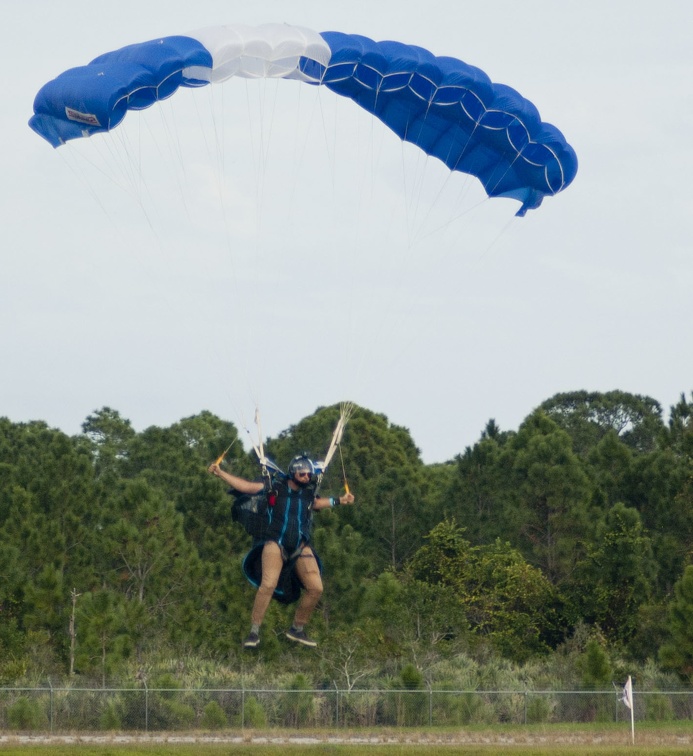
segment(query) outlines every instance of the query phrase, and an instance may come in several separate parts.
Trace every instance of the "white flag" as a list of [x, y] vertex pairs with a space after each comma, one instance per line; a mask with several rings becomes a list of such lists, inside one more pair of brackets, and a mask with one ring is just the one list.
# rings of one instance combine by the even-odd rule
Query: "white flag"
[[633, 696], [632, 681], [631, 676], [629, 676], [623, 690], [621, 698], [623, 702], [629, 709], [633, 710]]

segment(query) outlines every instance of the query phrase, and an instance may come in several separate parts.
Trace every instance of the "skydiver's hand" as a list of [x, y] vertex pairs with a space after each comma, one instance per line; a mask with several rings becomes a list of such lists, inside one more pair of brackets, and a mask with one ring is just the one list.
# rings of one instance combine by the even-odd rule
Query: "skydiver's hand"
[[212, 463], [208, 468], [208, 472], [217, 477], [220, 477], [221, 471], [221, 469], [219, 465], [215, 463]]
[[344, 494], [339, 497], [339, 501], [341, 505], [349, 505], [354, 503], [355, 497], [350, 491], [349, 493]]

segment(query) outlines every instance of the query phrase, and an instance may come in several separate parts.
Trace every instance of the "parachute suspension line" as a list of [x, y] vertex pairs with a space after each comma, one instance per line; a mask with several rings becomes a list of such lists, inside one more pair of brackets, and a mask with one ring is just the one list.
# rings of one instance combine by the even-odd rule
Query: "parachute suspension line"
[[[417, 158], [414, 176], [414, 182], [411, 193], [411, 202], [407, 215], [410, 241], [408, 246], [413, 247], [421, 241], [424, 229], [433, 211], [438, 204], [453, 172], [450, 170], [446, 180], [439, 188], [433, 202], [427, 203], [423, 217], [419, 219], [419, 213], [421, 208], [427, 169], [430, 162], [430, 155], [425, 151], [417, 151]], [[404, 169], [404, 141], [414, 146], [419, 147], [419, 139], [425, 127], [433, 104], [432, 100], [429, 100], [422, 118], [418, 123], [418, 131], [416, 135], [410, 133], [408, 124], [402, 141], [402, 152], [403, 172], [405, 176], [405, 189], [406, 187], [406, 173]], [[453, 148], [452, 140], [448, 149], [448, 157]], [[446, 165], [448, 161], [443, 161]]]
[[[192, 219], [190, 204], [192, 194], [186, 189], [190, 184], [184, 151], [180, 136], [181, 130], [178, 126], [177, 112], [172, 99], [159, 102], [161, 107], [157, 108], [167, 138], [164, 142], [167, 150], [162, 150], [155, 135], [151, 133], [151, 138], [165, 164], [171, 167], [186, 217]], [[210, 86], [205, 88], [205, 95], [209, 97], [210, 114], [213, 128], [210, 130], [214, 140], [213, 152], [210, 148], [206, 127], [197, 102], [198, 90], [194, 89], [180, 93], [193, 100], [198, 130], [201, 134], [200, 142], [209, 158], [208, 164], [217, 170], [211, 171], [216, 179], [222, 225], [224, 230], [226, 246], [230, 248], [230, 236], [223, 198], [223, 163], [219, 158], [220, 150], [223, 150], [223, 136], [219, 139], [218, 119], [215, 118], [214, 99], [217, 89], [223, 92], [223, 88]], [[217, 350], [210, 344], [209, 337], [201, 340], [212, 364], [216, 364], [216, 371], [219, 377], [217, 385], [227, 386], [224, 366]], [[206, 318], [210, 324], [217, 322], [217, 316], [213, 313], [208, 300], [203, 297], [201, 306], [208, 311]], [[186, 317], [183, 321], [190, 336], [195, 337]], [[181, 306], [174, 308], [169, 303], [170, 308], [175, 314], [181, 315]], [[225, 388], [226, 398], [232, 401], [227, 388]], [[231, 268], [233, 268], [233, 256], [229, 255]], [[216, 329], [210, 328], [209, 334]]]
[[[144, 200], [144, 194], [154, 203], [144, 179], [141, 164], [141, 149], [136, 150], [129, 138], [128, 129], [116, 129], [111, 138], [102, 138], [107, 135], [96, 135], [81, 152], [75, 145], [74, 153], [68, 144], [67, 150], [59, 150], [58, 154], [65, 156], [70, 155], [75, 157], [74, 163], [67, 159], [66, 164], [81, 183], [85, 186], [112, 226], [116, 233], [126, 245], [132, 246], [134, 240], [126, 238], [120, 225], [101, 199], [92, 181], [83, 167], [86, 163], [95, 173], [99, 173], [131, 200], [139, 209], [158, 246], [162, 247], [162, 241], [156, 230], [156, 225]], [[88, 154], [91, 150], [95, 152], [99, 162]], [[133, 155], [139, 155], [139, 161], [133, 160]]]
[[[422, 201], [423, 179], [428, 161], [418, 150], [411, 155], [415, 158], [413, 170], [408, 168], [406, 139], [400, 139], [400, 160], [401, 182], [404, 189], [402, 201], [393, 206], [388, 226], [387, 239], [391, 238], [396, 213], [403, 213], [405, 222], [403, 226], [406, 236], [404, 248], [399, 244], [386, 243], [380, 251], [378, 259], [383, 267], [380, 273], [389, 284], [381, 301], [383, 308], [382, 314], [377, 320], [371, 319], [368, 324], [369, 338], [356, 355], [356, 377], [359, 381], [366, 370], [366, 364], [380, 352], [382, 344], [386, 343], [391, 332], [399, 327], [401, 321], [397, 316], [400, 311], [399, 301], [405, 291], [406, 268], [411, 261], [416, 241], [416, 217]], [[371, 155], [375, 154], [375, 138], [376, 118], [370, 122], [370, 145]], [[371, 160], [372, 172], [375, 173], [375, 162]], [[372, 177], [371, 184], [375, 183]]]
[[[298, 82], [286, 82], [290, 85], [297, 85], [297, 103], [295, 112], [291, 154], [292, 163], [290, 172], [291, 184], [287, 186], [286, 221], [286, 231], [291, 234], [295, 219], [295, 203], [300, 201], [300, 181], [304, 172], [302, 167], [306, 164], [312, 137], [311, 130], [301, 122], [307, 118], [307, 123], [311, 124], [315, 122], [322, 124], [323, 135], [326, 134], [325, 114], [322, 108], [321, 91], [320, 86], [309, 89]], [[331, 192], [334, 197], [334, 170], [331, 163], [332, 159], [328, 144], [327, 153], [330, 158], [330, 175], [332, 179]], [[312, 101], [305, 92], [313, 92]], [[319, 120], [315, 117], [317, 112], [320, 116]]]
[[[248, 130], [251, 148], [250, 153], [254, 168], [253, 173], [256, 178], [255, 191], [255, 231], [256, 249], [259, 242], [259, 227], [260, 223], [258, 207], [259, 203], [261, 175], [261, 161], [256, 154], [257, 148], [255, 142], [255, 132], [253, 128], [253, 108], [251, 100], [251, 94], [249, 86], [249, 81], [246, 79], [244, 83], [246, 98], [246, 111], [248, 115]], [[260, 125], [260, 133], [262, 130], [262, 122]]]
[[[434, 210], [438, 207], [446, 189], [450, 185], [452, 174], [450, 170], [445, 179], [440, 185], [432, 201], [428, 203], [420, 220], [416, 222], [415, 228], [413, 230], [413, 234], [411, 244], [414, 247], [422, 242], [430, 233], [424, 233], [427, 224], [432, 216]], [[417, 201], [416, 214], [420, 213], [419, 212], [421, 201], [420, 195]], [[423, 188], [424, 176], [422, 175], [420, 181], [420, 192], [423, 192]], [[425, 161], [428, 162], [428, 157]]]
[[[231, 285], [237, 291], [239, 285], [236, 271], [237, 265], [235, 255], [231, 254], [231, 234], [226, 204], [224, 200], [224, 153], [225, 155], [223, 110], [224, 104], [224, 87], [212, 85], [204, 88], [204, 94], [197, 89], [189, 90], [184, 93], [194, 100], [198, 129], [201, 134], [201, 142], [208, 157], [208, 165], [212, 167], [212, 174], [215, 180], [221, 221], [227, 253], [225, 257], [229, 264]], [[157, 109], [167, 137], [164, 141], [166, 149], [162, 149], [157, 138], [151, 131], [151, 126], [146, 122], [153, 142], [164, 163], [173, 170], [175, 183], [178, 189], [186, 217], [191, 218], [190, 203], [191, 194], [185, 189], [189, 184], [183, 147], [181, 141], [173, 100], [167, 100], [159, 103], [162, 107]], [[236, 410], [237, 406], [228, 388], [228, 370], [223, 363], [218, 350], [206, 338], [203, 342], [211, 363], [215, 364], [219, 380], [215, 383], [224, 387], [223, 391], [227, 399]], [[197, 100], [198, 95], [206, 96], [209, 109], [209, 117], [205, 119], [200, 111]], [[218, 314], [214, 314], [207, 299], [203, 298], [202, 305], [208, 312], [207, 320], [212, 324], [218, 322]], [[176, 307], [164, 296], [171, 311], [180, 315], [181, 307]], [[222, 116], [219, 120], [216, 104], [220, 96]], [[190, 336], [195, 335], [186, 318], [184, 322]], [[217, 331], [210, 327], [210, 333]], [[210, 119], [212, 128], [208, 129]]]
[[[150, 192], [142, 170], [141, 149], [136, 149], [129, 137], [128, 130], [124, 128], [116, 131], [113, 139], [102, 139], [101, 135], [97, 135], [89, 142], [101, 159], [102, 166], [88, 156], [89, 148], [78, 154], [78, 162], [66, 161], [67, 165], [86, 188], [109, 222], [115, 236], [120, 239], [124, 249], [141, 248], [142, 252], [147, 252], [148, 248], [146, 244], [135, 238], [129, 238], [123, 231], [123, 224], [119, 223], [94, 187], [92, 182], [83, 168], [85, 163], [105, 177], [131, 200], [141, 213], [146, 224], [155, 239], [155, 243], [160, 252], [163, 250], [163, 241], [145, 201], [145, 194], [153, 205], [155, 201]], [[146, 261], [149, 257], [145, 254], [134, 254], [134, 264], [139, 266], [144, 273], [144, 280], [151, 280], [151, 269], [147, 269]], [[174, 315], [177, 310], [165, 289], [157, 294], [162, 304]], [[69, 145], [66, 150], [61, 150], [57, 153], [63, 157], [76, 156]], [[137, 125], [138, 142], [137, 147], [141, 147], [141, 123], [139, 119]]]
[[[192, 98], [197, 122], [199, 142], [203, 147], [203, 153], [207, 155], [207, 164], [210, 168], [219, 204], [219, 215], [226, 254], [222, 257], [229, 267], [230, 285], [237, 296], [239, 286], [236, 255], [232, 254], [231, 232], [224, 194], [225, 182], [225, 143], [224, 120], [225, 87], [212, 84], [201, 92], [198, 88], [187, 90], [184, 94]], [[193, 195], [185, 189], [189, 184], [183, 150], [176, 115], [172, 101], [167, 100], [164, 104], [171, 110], [171, 118], [167, 120], [162, 108], [162, 118], [167, 134], [171, 136], [168, 141], [169, 153], [173, 156], [177, 156], [181, 171], [175, 175], [186, 215], [190, 218], [189, 202]], [[217, 386], [223, 386], [222, 390], [236, 417], [238, 405], [228, 388], [228, 367], [221, 358], [219, 350], [207, 338], [202, 340], [210, 363], [215, 364], [219, 380], [215, 382]], [[211, 324], [220, 324], [219, 314], [213, 311], [210, 300], [204, 297], [198, 305], [207, 310], [207, 321]], [[205, 96], [208, 110], [206, 116], [200, 111], [198, 96]], [[208, 336], [217, 333], [218, 328], [210, 327]], [[165, 156], [152, 135], [153, 140], [165, 161]], [[189, 335], [194, 336], [193, 330], [188, 328]], [[175, 165], [176, 161], [172, 159], [171, 164]]]
[[271, 485], [273, 474], [285, 475], [277, 465], [265, 456], [263, 436], [260, 422], [259, 407], [256, 406], [254, 419], [258, 432], [258, 440], [257, 444], [252, 441], [252, 437], [247, 427], [245, 429], [250, 437], [252, 445], [261, 468], [261, 473], [268, 491]]
[[[212, 124], [213, 143], [210, 147], [207, 137], [207, 130], [204, 126], [198, 107], [196, 110], [207, 153], [210, 158], [210, 162], [215, 168], [216, 190], [224, 235], [224, 239], [230, 271], [231, 285], [234, 289], [234, 301], [239, 301], [237, 263], [233, 250], [231, 230], [224, 193], [225, 189], [226, 164], [225, 121], [224, 115], [226, 102], [225, 95], [225, 87], [213, 85], [208, 87], [209, 93], [208, 100], [209, 112]], [[221, 111], [221, 117], [217, 117], [217, 110]], [[220, 102], [218, 109], [216, 103], [218, 98]]]
[[[401, 159], [402, 181], [405, 191], [405, 214], [408, 243], [406, 249], [407, 254], [398, 258], [390, 267], [390, 280], [394, 279], [392, 272], [402, 270], [416, 247], [435, 234], [448, 229], [457, 221], [488, 201], [488, 196], [465, 208], [464, 198], [470, 191], [471, 183], [468, 175], [455, 169], [469, 149], [478, 127], [476, 123], [470, 133], [466, 133], [460, 125], [456, 127], [464, 139], [464, 145], [454, 167], [446, 169], [447, 173], [442, 184], [434, 187], [435, 193], [431, 203], [424, 203], [425, 181], [430, 161], [429, 156], [417, 150], [414, 154], [416, 158], [414, 167], [408, 159], [406, 142], [412, 147], [416, 146], [414, 131], [406, 133], [401, 140]], [[419, 296], [415, 298], [407, 298], [401, 311], [397, 304], [398, 299], [405, 291], [402, 284], [391, 287], [390, 294], [384, 303], [384, 314], [377, 324], [372, 324], [369, 341], [374, 354], [379, 350], [378, 344], [386, 343], [393, 331], [400, 330], [401, 318], [396, 318], [397, 313], [409, 317], [415, 309], [424, 289], [432, 290], [436, 282], [427, 276], [421, 278]], [[445, 190], [452, 186], [453, 172], [461, 178], [463, 184], [459, 193], [460, 200], [454, 207], [463, 206], [461, 211], [442, 223], [435, 224], [430, 222], [437, 207], [442, 207]], [[428, 254], [430, 263], [436, 262], [435, 267], [457, 249], [458, 244], [448, 237], [448, 242], [434, 247]], [[393, 362], [398, 361], [423, 334], [424, 324], [417, 329], [407, 329], [408, 338], [392, 357]], [[359, 356], [358, 374], [361, 374], [368, 358], [366, 349], [362, 349]], [[495, 244], [510, 224], [491, 242]], [[450, 164], [450, 159], [440, 161], [445, 165]], [[429, 267], [433, 271], [432, 263]]]
[[481, 262], [502, 237], [506, 234], [510, 227], [516, 224], [517, 217], [513, 214], [507, 222], [499, 231], [496, 235], [486, 247], [479, 255], [476, 260], [476, 265], [479, 265]]
[[226, 456], [230, 450], [238, 440], [239, 436], [237, 434], [231, 443], [219, 456], [216, 460], [214, 464], [217, 465], [221, 465], [223, 462]]
[[[498, 178], [494, 184], [488, 192], [490, 195], [495, 190], [519, 158], [521, 154], [518, 154], [506, 167], [502, 174]], [[499, 160], [497, 165], [501, 165], [502, 161]]]
[[[422, 220], [415, 237], [414, 242], [419, 243], [442, 230], [452, 225], [454, 221], [465, 215], [473, 208], [478, 206], [482, 203], [476, 203], [472, 208], [466, 209], [451, 218], [446, 223], [440, 224], [425, 233], [425, 228], [435, 208], [439, 206], [444, 193], [455, 175], [463, 177], [462, 187], [456, 204], [463, 205], [464, 196], [468, 193], [471, 183], [469, 174], [456, 170], [470, 143], [473, 134], [477, 127], [476, 123], [474, 128], [468, 135], [461, 153], [454, 167], [449, 169], [445, 181], [440, 185], [432, 202], [428, 204], [425, 216]], [[447, 155], [444, 164], [448, 166], [454, 143], [451, 139]], [[459, 124], [455, 126], [457, 133], [465, 133]], [[427, 116], [430, 109], [430, 104], [426, 112]], [[484, 198], [483, 202], [489, 198]]]
[[[222, 211], [224, 207], [223, 198], [223, 185], [222, 178], [225, 174], [225, 151], [223, 125], [224, 118], [218, 119], [215, 110], [216, 89], [220, 89], [220, 96], [222, 100], [221, 109], [223, 114], [224, 95], [223, 88], [212, 85], [207, 87], [208, 97], [209, 116], [211, 121], [213, 140], [211, 145], [208, 137], [207, 130], [204, 126], [203, 117], [197, 99], [197, 92], [191, 92], [192, 97], [204, 147], [210, 163], [216, 167], [217, 191]], [[226, 227], [226, 216], [224, 212], [224, 222]], [[220, 131], [219, 120], [221, 120], [221, 134]]]
[[324, 475], [337, 449], [339, 448], [345, 489], [348, 494], [349, 491], [344, 464], [341, 452], [341, 443], [346, 426], [355, 408], [354, 402], [343, 402], [340, 406], [340, 416], [337, 424], [333, 432], [330, 444], [326, 453], [317, 479], [316, 493], [320, 486]]
[[[438, 203], [446, 187], [451, 183], [453, 176], [462, 178], [462, 185], [458, 194], [458, 200], [454, 203], [464, 209], [453, 215], [444, 223], [439, 224], [423, 234], [423, 223], [422, 232], [416, 241], [422, 242], [443, 230], [450, 228], [455, 222], [464, 217], [489, 200], [488, 196], [484, 196], [481, 200], [468, 207], [464, 207], [464, 201], [472, 186], [471, 175], [457, 169], [472, 139], [474, 133], [478, 127], [476, 123], [474, 128], [468, 135], [464, 146], [454, 166], [448, 169], [448, 173], [436, 196], [434, 201], [428, 211], [426, 221], [430, 215], [434, 206]], [[457, 124], [456, 129], [458, 133], [463, 133], [463, 129]], [[449, 158], [452, 150], [452, 141], [447, 157]], [[444, 160], [445, 165], [448, 166], [448, 160]], [[447, 257], [449, 251], [441, 259]]]
[[254, 418], [254, 422], [256, 426], [258, 434], [258, 447], [260, 454], [260, 459], [261, 463], [264, 462], [265, 457], [264, 448], [264, 444], [261, 423], [260, 418], [259, 407], [256, 407], [255, 412]]
[[[231, 279], [232, 285], [237, 286], [236, 261], [232, 252], [231, 232], [224, 194], [226, 170], [225, 120], [223, 116], [225, 105], [225, 87], [213, 84], [205, 88], [208, 93], [207, 103], [209, 108], [209, 115], [212, 125], [211, 132], [213, 136], [213, 141], [211, 145], [207, 134], [208, 129], [204, 127], [204, 121], [197, 102], [196, 91], [191, 92], [194, 102], [203, 142], [211, 165], [215, 168], [214, 173], [216, 189], [224, 235], [225, 245], [228, 253], [227, 257], [232, 271]], [[217, 94], [221, 101], [219, 108], [222, 114], [221, 118], [217, 117], [217, 108], [216, 104]]]
[[[152, 276], [152, 268], [147, 262], [158, 258], [151, 256], [152, 248], [136, 235], [129, 239], [123, 230], [123, 224], [117, 220], [108, 204], [103, 202], [101, 194], [95, 190], [92, 180], [95, 171], [100, 174], [131, 200], [152, 234], [161, 259], [164, 254], [170, 255], [157, 228], [157, 200], [151, 193], [142, 162], [142, 152], [143, 137], [148, 134], [155, 145], [157, 154], [173, 169], [175, 161], [166, 161], [166, 150], [162, 150], [159, 140], [154, 138], [148, 118], [156, 117], [157, 108], [149, 113], [143, 114], [109, 134], [107, 139], [97, 133], [80, 151], [74, 151], [77, 146], [68, 145], [58, 153], [73, 173], [86, 188], [109, 222], [115, 237], [121, 240], [121, 246], [125, 249], [141, 249], [142, 254], [134, 254], [133, 264], [139, 267], [142, 273], [138, 278], [149, 282], [161, 309], [166, 310], [173, 316], [179, 316], [183, 313], [179, 302], [172, 299], [168, 290], [157, 276]], [[182, 327], [192, 338], [197, 336], [186, 318], [182, 322]], [[180, 157], [180, 150], [170, 149], [167, 154]], [[167, 122], [166, 133], [169, 139], [174, 138]], [[84, 170], [85, 166], [93, 168], [91, 175]], [[217, 352], [210, 349], [211, 356], [218, 359]], [[185, 194], [181, 191], [181, 197], [185, 202]], [[161, 265], [157, 263], [156, 269], [161, 270]]]
[[[338, 173], [343, 163], [354, 171], [360, 165], [359, 161], [339, 161], [339, 156], [342, 151], [339, 133], [342, 123], [348, 129], [352, 138], [344, 142], [352, 148], [360, 149], [360, 120], [354, 130], [348, 117], [349, 113], [353, 118], [354, 112], [350, 111], [346, 118], [341, 112], [341, 107], [346, 100], [326, 87], [319, 86], [314, 88], [315, 93], [310, 112], [320, 115], [313, 121], [321, 130], [321, 142], [325, 151], [327, 169], [324, 174], [329, 182], [326, 188], [331, 200], [327, 205], [331, 212], [332, 224], [336, 229], [342, 227], [344, 222], [344, 203], [340, 201], [340, 177]], [[352, 348], [354, 324], [354, 303], [349, 296], [343, 298], [340, 316], [344, 334], [341, 340], [346, 364], [353, 364]], [[361, 204], [363, 196], [363, 182], [357, 192], [350, 194], [348, 199], [353, 201], [355, 194], [357, 207], [348, 231], [357, 237], [351, 242], [356, 249], [359, 244], [359, 236], [362, 232], [363, 224], [361, 220]], [[340, 280], [344, 280], [346, 286], [355, 274], [357, 262], [354, 257], [347, 255], [342, 258], [341, 268], [335, 276]], [[305, 129], [304, 147], [307, 149], [311, 138], [311, 129]]]
[[[424, 235], [420, 237], [420, 241], [423, 241], [443, 230], [450, 228], [455, 222], [463, 218], [471, 213], [477, 208], [487, 203], [489, 198], [484, 197], [474, 204], [465, 208], [453, 216], [447, 221], [433, 228]], [[462, 189], [459, 196], [462, 200], [464, 194], [468, 193], [469, 187], [469, 182], [465, 181], [465, 185]], [[450, 250], [438, 259], [444, 259], [448, 255]]]
[[[409, 236], [408, 245], [409, 251], [413, 248], [416, 242], [417, 230], [420, 226], [419, 216], [421, 209], [425, 181], [426, 171], [429, 164], [429, 156], [417, 150], [414, 177], [411, 194], [411, 203], [408, 208], [407, 219]], [[419, 127], [419, 132], [424, 128], [425, 117]], [[416, 143], [412, 138], [411, 142]]]
[[339, 451], [343, 482], [346, 494], [350, 493], [344, 460], [342, 452], [342, 439], [347, 424], [351, 418], [355, 408], [354, 402], [346, 402], [341, 404], [340, 413], [340, 419], [338, 425], [339, 432], [337, 442], [337, 447]]
[[[139, 207], [152, 233], [156, 236], [155, 223], [145, 201], [145, 197], [151, 208], [155, 205], [144, 177], [143, 166], [141, 157], [142, 151], [141, 147], [142, 143], [141, 116], [139, 113], [137, 146], [133, 145], [129, 131], [125, 129], [118, 130], [114, 135], [114, 140], [105, 139], [100, 140], [98, 144], [105, 147], [111, 164], [119, 171], [125, 184], [124, 190], [135, 202]], [[133, 155], [137, 156], [134, 160]]]
[[[377, 204], [375, 194], [377, 170], [383, 150], [383, 138], [389, 139], [391, 135], [381, 128], [378, 119], [371, 118], [365, 121], [358, 117], [358, 129], [360, 137], [357, 141], [358, 151], [366, 158], [356, 163], [363, 167], [358, 170], [355, 215], [352, 227], [355, 233], [354, 244], [358, 249], [374, 241], [373, 235], [368, 233], [370, 222], [368, 210]], [[347, 363], [355, 365], [350, 374], [355, 385], [344, 386], [343, 391], [347, 394], [353, 392], [361, 381], [372, 353], [377, 349], [378, 335], [383, 329], [382, 319], [376, 317], [373, 309], [365, 324], [361, 321], [365, 312], [349, 296], [347, 310]], [[387, 280], [399, 264], [394, 244], [381, 243], [378, 255], [371, 261], [377, 265], [376, 275], [372, 276], [373, 280]], [[393, 205], [385, 239], [392, 233], [395, 209]], [[337, 132], [338, 120], [335, 124], [335, 154], [341, 140]], [[337, 110], [347, 104], [340, 98], [336, 99]], [[352, 268], [354, 277], [361, 277], [361, 272]], [[339, 214], [338, 201], [333, 210]], [[347, 264], [354, 265], [354, 261], [348, 260]], [[366, 340], [365, 333], [371, 334]]]
[[[474, 136], [478, 128], [478, 123], [474, 123], [474, 128], [470, 131], [463, 148], [454, 166], [449, 170], [453, 171], [457, 171], [461, 161], [465, 156], [466, 151], [468, 147], [471, 143]], [[457, 124], [456, 128], [459, 133], [463, 129]]]
[[[263, 301], [263, 287], [269, 285], [264, 240], [266, 204], [267, 180], [273, 123], [277, 97], [276, 80], [250, 80], [245, 78], [244, 83], [250, 152], [254, 190], [250, 195], [254, 197], [254, 229], [251, 242], [252, 252], [250, 266], [246, 269], [243, 278], [251, 289], [257, 289], [254, 299], [258, 304]], [[257, 317], [250, 317], [244, 324], [240, 334], [246, 345], [246, 351], [250, 352], [254, 343], [264, 335], [258, 332], [259, 327]], [[252, 372], [252, 363], [246, 363], [243, 369], [247, 390], [252, 394], [260, 376]], [[269, 86], [274, 86], [274, 96], [270, 104]], [[264, 453], [260, 452], [259, 458], [264, 457]]]
[[340, 461], [342, 470], [342, 476], [345, 493], [348, 494], [350, 493], [346, 471], [343, 457], [341, 443], [338, 448], [339, 448]]
[[58, 150], [57, 153], [65, 165], [75, 178], [87, 188], [88, 192], [112, 224], [117, 233], [124, 239], [117, 226], [114, 219], [110, 214], [83, 168], [83, 161], [90, 165], [98, 172], [110, 179], [117, 187], [123, 189], [114, 181], [112, 176], [108, 176], [94, 161], [82, 156], [78, 157], [72, 154], [74, 150], [68, 145], [66, 150]]
[[170, 153], [177, 158], [180, 168], [182, 181], [178, 184], [182, 195], [184, 194], [183, 189], [187, 182], [188, 177], [184, 158], [183, 149], [180, 138], [180, 130], [177, 125], [177, 120], [176, 113], [171, 100], [166, 100], [161, 104], [166, 106], [159, 109], [166, 130], [170, 137]]
[[215, 179], [216, 191], [224, 238], [224, 245], [227, 253], [224, 259], [229, 263], [230, 277], [230, 283], [233, 290], [233, 301], [239, 301], [239, 287], [237, 259], [233, 252], [231, 228], [225, 199], [226, 177], [226, 138], [224, 113], [226, 104], [225, 86], [214, 84], [204, 88], [207, 99], [208, 112], [211, 125], [212, 144], [210, 143], [202, 114], [197, 104], [197, 89], [191, 92], [196, 105], [196, 111], [204, 145], [210, 164], [214, 169], [213, 174]]
[[261, 468], [263, 478], [269, 483], [270, 476], [267, 467], [267, 460], [265, 456], [263, 435], [261, 425], [259, 407], [256, 406], [255, 410], [254, 421], [257, 429], [258, 437], [258, 447], [256, 451]]
[[328, 467], [338, 447], [341, 443], [344, 431], [349, 420], [355, 408], [353, 402], [344, 402], [340, 407], [340, 416], [325, 457], [324, 464], [325, 469]]
[[[258, 111], [259, 128], [257, 129], [258, 137], [257, 145], [255, 141], [252, 118], [253, 110], [250, 87], [250, 80], [246, 79], [245, 82], [247, 109], [249, 118], [249, 126], [251, 141], [251, 149], [254, 166], [254, 171], [257, 178], [255, 190], [256, 210], [255, 214], [256, 234], [256, 239], [259, 245], [265, 199], [265, 193], [270, 150], [277, 96], [276, 80], [272, 79], [253, 80], [257, 93], [256, 107]], [[274, 86], [274, 95], [272, 103], [268, 105], [269, 96], [268, 91], [269, 86]]]
[[[142, 199], [142, 170], [134, 170], [131, 156], [133, 151], [124, 129], [116, 133], [114, 139], [98, 139], [90, 140], [89, 147], [93, 147], [99, 156], [103, 164], [104, 168], [98, 168], [95, 162], [85, 156], [84, 159], [107, 177], [110, 181], [139, 205], [146, 217], [146, 212]], [[152, 227], [151, 220], [147, 217], [148, 224]]]
[[128, 129], [119, 129], [114, 131], [112, 139], [106, 138], [105, 134], [94, 140], [89, 140], [89, 147], [96, 151], [103, 162], [105, 172], [112, 171], [112, 176], [116, 176], [120, 179], [113, 181], [130, 196], [139, 199], [140, 179], [142, 174], [141, 167], [141, 161], [137, 160], [136, 155], [141, 152], [134, 143], [130, 132], [137, 126], [133, 118]]
[[[337, 154], [336, 147], [338, 135], [338, 117], [334, 118], [332, 129], [332, 139], [331, 144], [328, 136], [328, 132], [323, 104], [323, 99], [320, 95], [321, 90], [318, 88], [318, 100], [326, 148], [329, 159], [330, 173], [332, 188], [333, 204], [336, 204], [335, 200], [337, 183]], [[340, 100], [335, 93], [334, 98], [335, 113], [339, 108]]]
[[405, 143], [416, 145], [416, 138], [410, 135], [408, 124], [405, 133], [401, 140], [401, 153], [403, 182], [405, 193], [405, 216], [408, 242], [407, 249], [411, 250], [415, 243], [417, 223], [417, 218], [421, 204], [424, 185], [424, 180], [428, 163], [428, 155], [417, 150], [413, 171], [413, 177], [407, 177], [405, 150], [408, 150]]
[[258, 459], [258, 461], [262, 461], [263, 454], [261, 453], [258, 445], [253, 438], [252, 434], [241, 414], [241, 424], [248, 437], [250, 444]]
[[[225, 119], [223, 115], [225, 111], [226, 103], [226, 87], [222, 86], [211, 86], [209, 104], [210, 104], [214, 137], [215, 137], [214, 145], [215, 149], [216, 163], [219, 168], [219, 174], [220, 178], [225, 176], [226, 160], [226, 142]], [[216, 117], [215, 102], [217, 98], [221, 101], [218, 108], [222, 115], [221, 119]]]
[[176, 125], [176, 117], [172, 102], [168, 100], [159, 102], [159, 106], [155, 109], [162, 125], [163, 130], [166, 135], [165, 143], [166, 149], [165, 153], [161, 148], [160, 143], [148, 126], [152, 140], [167, 167], [172, 173], [172, 178], [185, 213], [186, 218], [190, 219], [191, 215], [187, 195], [185, 190], [188, 180], [179, 131]]

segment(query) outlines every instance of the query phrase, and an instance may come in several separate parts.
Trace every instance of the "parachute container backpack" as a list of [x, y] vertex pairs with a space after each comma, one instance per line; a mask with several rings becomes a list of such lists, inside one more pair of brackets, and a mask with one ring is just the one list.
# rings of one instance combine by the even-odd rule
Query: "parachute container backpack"
[[445, 163], [449, 169], [477, 176], [489, 197], [509, 197], [521, 203], [517, 216], [539, 206], [546, 195], [555, 195], [571, 183], [577, 172], [577, 156], [557, 127], [542, 121], [536, 107], [512, 88], [492, 82], [483, 71], [453, 57], [440, 57], [425, 49], [395, 41], [374, 41], [366, 37], [333, 31], [319, 33], [306, 28], [282, 24], [269, 24], [256, 27], [233, 25], [207, 28], [180, 36], [171, 36], [135, 44], [101, 55], [87, 65], [69, 69], [41, 88], [35, 99], [30, 127], [56, 148], [68, 141], [115, 129], [130, 110], [140, 110], [173, 95], [181, 87], [198, 87], [221, 82], [231, 77], [292, 79], [327, 88], [359, 105], [380, 120], [399, 137]]
[[265, 539], [268, 521], [267, 515], [268, 499], [268, 492], [264, 490], [254, 495], [229, 492], [234, 498], [231, 510], [232, 520], [240, 524], [253, 539], [261, 541]]

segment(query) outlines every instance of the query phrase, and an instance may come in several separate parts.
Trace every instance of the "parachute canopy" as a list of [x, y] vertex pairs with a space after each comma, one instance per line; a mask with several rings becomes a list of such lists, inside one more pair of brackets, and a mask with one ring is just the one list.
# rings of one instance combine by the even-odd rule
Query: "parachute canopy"
[[537, 108], [512, 88], [492, 82], [483, 71], [451, 57], [438, 57], [423, 48], [392, 41], [377, 42], [362, 36], [333, 32], [319, 33], [306, 28], [280, 24], [269, 24], [256, 27], [233, 25], [207, 28], [182, 36], [172, 36], [132, 45], [101, 55], [85, 66], [69, 69], [45, 85], [36, 96], [30, 126], [56, 148], [69, 140], [115, 129], [129, 110], [140, 110], [174, 94], [179, 87], [197, 87], [226, 80], [231, 77], [293, 79], [325, 87], [352, 100], [384, 123], [401, 138], [444, 162], [449, 169], [477, 176], [488, 195], [510, 197], [523, 203], [517, 215], [539, 206], [544, 196], [557, 194], [571, 183], [577, 171], [577, 156], [556, 126], [542, 122]]

